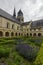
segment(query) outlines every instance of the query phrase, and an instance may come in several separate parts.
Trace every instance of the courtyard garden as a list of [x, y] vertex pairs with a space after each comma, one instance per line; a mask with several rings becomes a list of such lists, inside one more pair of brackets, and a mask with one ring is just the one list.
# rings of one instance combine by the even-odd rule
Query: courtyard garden
[[43, 65], [43, 38], [37, 37], [27, 37], [29, 38], [21, 37], [15, 37], [13, 38], [0, 38], [0, 65]]

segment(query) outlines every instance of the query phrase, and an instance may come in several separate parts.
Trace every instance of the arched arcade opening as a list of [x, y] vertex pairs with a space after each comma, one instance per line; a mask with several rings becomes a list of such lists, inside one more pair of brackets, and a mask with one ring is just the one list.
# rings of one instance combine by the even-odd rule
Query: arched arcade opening
[[3, 35], [3, 32], [1, 30], [0, 32], [0, 37], [4, 36]]
[[15, 33], [11, 32], [11, 36], [14, 36], [14, 34]]
[[36, 36], [36, 33], [34, 33], [33, 36]]
[[5, 35], [7, 38], [9, 36], [9, 32], [6, 32]]
[[39, 38], [41, 35], [41, 33], [38, 33]]

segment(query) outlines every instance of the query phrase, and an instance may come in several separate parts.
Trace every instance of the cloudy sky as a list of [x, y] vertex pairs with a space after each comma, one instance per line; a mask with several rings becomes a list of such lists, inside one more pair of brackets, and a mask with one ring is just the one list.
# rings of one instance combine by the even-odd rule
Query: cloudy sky
[[16, 14], [20, 8], [23, 12], [24, 14], [24, 16], [25, 21], [40, 19], [43, 19], [43, 0], [0, 0], [0, 8], [4, 10], [12, 15], [13, 15], [14, 6], [16, 9]]

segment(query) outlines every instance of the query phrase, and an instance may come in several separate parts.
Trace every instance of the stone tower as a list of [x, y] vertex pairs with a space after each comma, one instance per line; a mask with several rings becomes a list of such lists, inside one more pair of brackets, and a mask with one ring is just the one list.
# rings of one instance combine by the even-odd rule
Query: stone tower
[[23, 23], [24, 22], [23, 11], [22, 13], [21, 9], [18, 11], [17, 18], [20, 23]]

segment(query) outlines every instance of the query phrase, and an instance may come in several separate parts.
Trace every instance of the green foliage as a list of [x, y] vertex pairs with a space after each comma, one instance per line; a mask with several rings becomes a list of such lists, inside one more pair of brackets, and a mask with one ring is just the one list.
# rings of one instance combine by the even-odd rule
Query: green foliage
[[27, 42], [29, 44], [35, 46], [33, 45], [40, 47], [42, 42], [42, 39], [36, 38], [26, 38], [25, 42]]
[[3, 45], [12, 44], [16, 43], [15, 40], [7, 40], [9, 41], [1, 42], [0, 41], [0, 45]]
[[9, 57], [10, 49], [9, 48], [3, 49], [5, 48], [0, 47], [0, 58], [4, 57], [6, 57], [4, 58]]
[[30, 63], [21, 56], [15, 51], [13, 54], [13, 58], [14, 62], [15, 65], [28, 65], [26, 64], [30, 65]]
[[37, 57], [35, 61], [35, 65], [43, 65], [43, 44], [42, 42], [40, 50]]

